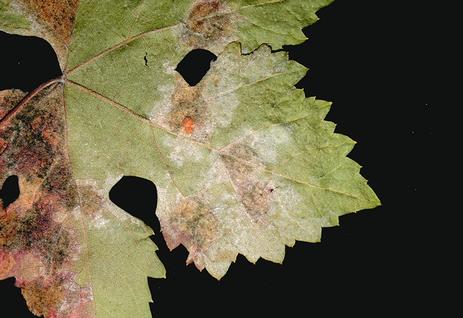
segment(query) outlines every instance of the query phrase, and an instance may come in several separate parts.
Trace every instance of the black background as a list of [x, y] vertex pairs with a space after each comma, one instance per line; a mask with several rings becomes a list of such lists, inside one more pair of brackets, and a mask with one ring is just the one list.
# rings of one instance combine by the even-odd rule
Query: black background
[[[446, 244], [442, 245], [440, 231], [446, 225], [435, 199], [436, 185], [432, 182], [437, 173], [434, 165], [437, 125], [442, 117], [436, 83], [440, 78], [440, 68], [435, 65], [435, 50], [442, 38], [436, 30], [436, 8], [423, 1], [405, 8], [404, 1], [339, 0], [330, 6], [321, 10], [319, 22], [304, 30], [310, 40], [300, 45], [286, 48], [291, 58], [308, 67], [310, 72], [297, 84], [309, 95], [335, 102], [326, 120], [337, 122], [337, 132], [345, 134], [359, 142], [349, 156], [364, 167], [361, 172], [381, 199], [383, 207], [341, 217], [339, 227], [324, 229], [321, 244], [297, 243], [294, 248], [287, 248], [284, 264], [280, 265], [260, 260], [254, 266], [240, 256], [220, 283], [207, 274], [185, 264], [187, 253], [183, 247], [168, 251], [152, 212], [155, 201], [154, 190], [149, 183], [126, 180], [130, 186], [121, 185], [112, 190], [111, 199], [154, 228], [156, 232], [154, 240], [160, 249], [157, 253], [169, 272], [166, 280], [149, 280], [155, 303], [151, 306], [155, 317], [179, 317], [185, 315], [208, 317], [224, 316], [259, 317], [308, 317], [320, 313], [328, 317], [340, 315], [382, 316], [386, 314], [400, 316], [404, 314], [431, 313], [436, 307], [439, 289], [445, 281], [440, 265]], [[0, 48], [3, 56], [0, 60], [0, 88], [14, 87], [29, 90], [42, 82], [59, 74], [53, 54], [39, 44], [25, 44], [21, 40], [0, 33]], [[18, 289], [13, 288], [14, 279], [0, 282], [1, 313], [11, 311], [15, 317], [33, 317], [27, 311]], [[439, 310], [441, 314], [448, 306], [441, 306]]]

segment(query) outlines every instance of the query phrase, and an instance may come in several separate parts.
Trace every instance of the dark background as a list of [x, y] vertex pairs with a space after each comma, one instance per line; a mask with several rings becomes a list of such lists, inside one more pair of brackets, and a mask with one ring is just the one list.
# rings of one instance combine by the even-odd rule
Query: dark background
[[[445, 244], [440, 233], [451, 220], [436, 203], [434, 177], [438, 173], [435, 164], [438, 122], [442, 120], [442, 101], [438, 99], [437, 82], [442, 80], [441, 68], [434, 64], [442, 38], [436, 28], [439, 9], [423, 1], [401, 1], [339, 0], [319, 12], [320, 22], [304, 30], [310, 40], [298, 46], [286, 47], [291, 58], [308, 67], [311, 71], [297, 84], [309, 95], [335, 102], [327, 118], [337, 124], [337, 132], [345, 134], [359, 142], [349, 156], [363, 166], [361, 173], [382, 200], [383, 207], [341, 217], [341, 226], [324, 229], [321, 244], [297, 243], [294, 248], [288, 248], [284, 264], [280, 265], [261, 260], [254, 266], [240, 256], [220, 283], [207, 274], [185, 264], [187, 253], [183, 246], [169, 253], [159, 231], [159, 225], [152, 212], [156, 200], [154, 186], [147, 181], [127, 178], [114, 187], [110, 195], [113, 201], [154, 228], [156, 232], [154, 240], [160, 249], [157, 253], [169, 272], [166, 280], [149, 280], [155, 302], [151, 307], [155, 317], [201, 316], [205, 318], [218, 316], [263, 317], [306, 317], [321, 313], [325, 316], [378, 316], [429, 313], [438, 308], [440, 317], [449, 306], [437, 306], [437, 300], [451, 281], [445, 277]], [[20, 38], [0, 33], [0, 89], [14, 87], [29, 90], [60, 72], [51, 49], [38, 40]], [[13, 287], [14, 279], [0, 282], [1, 312], [13, 312], [15, 317], [32, 317], [26, 309], [19, 290]], [[201, 72], [200, 61], [193, 60], [183, 71], [190, 73]]]

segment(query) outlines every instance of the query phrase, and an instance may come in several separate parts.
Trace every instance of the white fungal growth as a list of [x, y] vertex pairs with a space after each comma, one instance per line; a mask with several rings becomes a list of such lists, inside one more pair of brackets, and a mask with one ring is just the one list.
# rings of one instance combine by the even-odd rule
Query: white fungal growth
[[170, 74], [171, 75], [175, 74], [176, 71], [175, 70], [176, 66], [170, 62], [164, 62], [163, 65], [163, 69], [164, 69], [166, 74]]
[[187, 139], [179, 138], [174, 138], [169, 136], [165, 136], [162, 140], [162, 144], [169, 149], [168, 157], [170, 161], [180, 168], [187, 162], [198, 162], [204, 159], [204, 150], [201, 149], [196, 145]]
[[106, 227], [109, 222], [109, 220], [105, 218], [104, 218], [102, 214], [98, 213], [98, 215], [97, 213], [92, 221], [91, 225], [96, 228], [99, 229]]
[[288, 215], [296, 211], [303, 200], [301, 195], [291, 186], [284, 183], [279, 183], [275, 188], [272, 194], [272, 202], [271, 207], [273, 210], [277, 210], [281, 212], [285, 215]]
[[211, 116], [211, 120], [215, 126], [222, 128], [227, 127], [231, 122], [234, 116], [234, 110], [238, 107], [239, 103], [238, 99], [234, 93], [228, 93], [230, 94], [211, 96], [212, 92], [205, 91], [206, 97], [207, 102], [208, 100], [208, 108], [210, 112]]
[[161, 96], [160, 99], [156, 100], [153, 104], [152, 108], [149, 114], [149, 118], [150, 120], [163, 126], [166, 126], [165, 124], [163, 125], [162, 124], [165, 120], [166, 116], [171, 108], [171, 97], [174, 92], [175, 88], [173, 84], [168, 84], [164, 85], [160, 85], [158, 88], [158, 92]]
[[278, 157], [278, 151], [279, 147], [283, 145], [286, 146], [293, 141], [289, 131], [285, 128], [281, 126], [273, 126], [269, 128], [258, 132], [257, 132], [251, 136], [249, 142], [250, 147], [254, 149], [259, 158], [265, 163], [269, 163], [273, 164], [277, 163]]
[[236, 201], [236, 197], [234, 196], [233, 189], [225, 164], [221, 160], [216, 157], [211, 167], [208, 171], [204, 179], [204, 182], [201, 189], [199, 194], [205, 202], [209, 203], [215, 206], [214, 210], [221, 210], [229, 206], [231, 201]]

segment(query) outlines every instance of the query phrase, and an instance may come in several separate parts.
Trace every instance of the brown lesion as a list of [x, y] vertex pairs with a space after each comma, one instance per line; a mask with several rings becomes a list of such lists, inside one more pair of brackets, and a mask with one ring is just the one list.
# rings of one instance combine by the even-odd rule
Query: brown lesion
[[170, 130], [177, 133], [181, 132], [187, 135], [191, 135], [202, 128], [206, 123], [208, 116], [207, 104], [202, 95], [203, 85], [199, 84], [195, 86], [190, 86], [179, 76], [176, 82], [176, 86], [174, 92], [171, 97], [171, 107], [167, 116], [167, 120]]
[[64, 44], [68, 43], [70, 39], [74, 24], [79, 0], [62, 0], [58, 1], [46, 0], [23, 0], [23, 3], [29, 8], [31, 12], [35, 14], [40, 22], [47, 28], [48, 28], [55, 37]]
[[72, 172], [69, 161], [63, 156], [60, 156], [49, 169], [46, 180], [45, 178], [42, 185], [45, 191], [46, 191], [54, 194], [57, 201], [65, 209], [70, 209], [75, 207], [78, 203], [77, 191], [77, 187], [75, 183], [72, 178]]
[[34, 204], [33, 208], [20, 214], [14, 210], [3, 214], [0, 218], [0, 249], [7, 252], [31, 252], [39, 255], [50, 271], [60, 267], [64, 262], [69, 261], [70, 247], [70, 233], [60, 224], [52, 220], [52, 215], [57, 207], [54, 200], [43, 196], [38, 202]]
[[32, 35], [44, 38], [49, 42], [57, 54], [62, 70], [64, 70], [73, 31], [79, 3], [79, 0], [18, 0], [20, 8], [32, 23], [32, 28], [27, 35]]
[[66, 259], [70, 245], [69, 234], [62, 226], [54, 221], [53, 215], [61, 211], [67, 210], [76, 205], [76, 191], [72, 179], [70, 167], [64, 152], [64, 116], [62, 108], [63, 97], [61, 86], [46, 89], [33, 98], [28, 105], [6, 124], [0, 126], [0, 139], [8, 142], [9, 146], [1, 155], [0, 159], [1, 179], [5, 175], [17, 174], [24, 191], [28, 192], [21, 195], [17, 202], [1, 215], [0, 222], [0, 247], [10, 250], [33, 251], [40, 254], [49, 265], [59, 267]]
[[13, 90], [6, 90], [0, 91], [0, 120], [13, 108], [19, 103], [26, 94], [20, 90], [16, 89], [11, 89]]
[[225, 153], [221, 157], [226, 167], [232, 183], [237, 192], [240, 201], [249, 215], [255, 220], [260, 220], [263, 216], [267, 215], [270, 209], [270, 204], [274, 188], [270, 182], [261, 180], [258, 176], [258, 172], [261, 164], [258, 159], [253, 149], [247, 145], [238, 143], [229, 147]]
[[[8, 210], [0, 216], [0, 253], [14, 265], [18, 264], [18, 268], [14, 272], [12, 266], [3, 270], [7, 276], [16, 276], [18, 282], [22, 282], [20, 286], [29, 308], [34, 314], [52, 318], [51, 312], [57, 312], [65, 297], [62, 291], [66, 282], [60, 275], [64, 268], [68, 268], [76, 250], [76, 238], [61, 224], [52, 219], [56, 210], [62, 209], [57, 202], [56, 197], [51, 194], [40, 196], [31, 209], [21, 212], [21, 207], [16, 204], [13, 208]], [[32, 276], [36, 281], [23, 281], [23, 277], [28, 277], [30, 273], [28, 268], [35, 265], [28, 261], [30, 255], [34, 255], [38, 262], [44, 266], [44, 272], [38, 271]]]
[[198, 198], [185, 198], [178, 203], [173, 209], [167, 220], [161, 220], [161, 224], [163, 228], [163, 233], [169, 248], [173, 249], [182, 243], [190, 252], [189, 261], [194, 261], [196, 265], [199, 269], [203, 269], [204, 265], [198, 254], [206, 250], [217, 237], [219, 233], [219, 222], [213, 214], [209, 207]]
[[45, 282], [41, 280], [37, 280], [26, 284], [22, 287], [22, 294], [24, 297], [29, 308], [34, 315], [48, 317], [53, 317], [58, 311], [59, 307], [62, 302], [64, 295], [63, 287], [60, 278], [49, 282]]
[[250, 215], [256, 218], [260, 218], [262, 216], [267, 214], [269, 210], [270, 206], [269, 202], [273, 191], [273, 187], [269, 186], [266, 182], [254, 181], [247, 185], [247, 189], [240, 189], [241, 201], [244, 206]]
[[13, 257], [10, 253], [5, 253], [0, 250], [0, 280], [4, 279], [10, 276], [11, 275], [11, 271], [15, 265], [15, 261]]
[[78, 192], [81, 199], [79, 203], [80, 203], [80, 208], [83, 213], [87, 216], [93, 218], [101, 209], [104, 199], [101, 194], [97, 192], [95, 188], [91, 185], [78, 185]]
[[53, 162], [63, 156], [63, 145], [62, 136], [64, 133], [63, 111], [60, 104], [63, 102], [62, 87], [54, 88], [55, 87], [46, 89], [33, 98], [25, 109], [18, 113], [8, 122], [3, 122], [0, 128], [0, 140], [4, 140], [8, 144], [8, 148], [2, 154], [0, 161], [0, 168], [4, 169], [13, 170], [18, 174], [28, 175], [41, 178], [45, 177]]
[[189, 33], [187, 36], [187, 41], [190, 46], [197, 47], [208, 47], [212, 41], [213, 42], [230, 37], [233, 31], [233, 27], [230, 9], [223, 0], [198, 0], [193, 5], [186, 20], [186, 26]]

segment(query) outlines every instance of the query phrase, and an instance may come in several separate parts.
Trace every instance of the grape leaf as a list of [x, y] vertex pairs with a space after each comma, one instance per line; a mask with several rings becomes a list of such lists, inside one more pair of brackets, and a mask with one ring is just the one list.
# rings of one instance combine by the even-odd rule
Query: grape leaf
[[[0, 278], [15, 276], [32, 313], [49, 317], [150, 317], [148, 302], [152, 300], [145, 277], [164, 277], [164, 269], [155, 255], [156, 246], [149, 238], [153, 230], [110, 203], [107, 193], [122, 175], [135, 175], [152, 180], [157, 186], [159, 202], [156, 212], [168, 247], [172, 249], [181, 244], [189, 250], [189, 261], [220, 280], [239, 253], [254, 263], [260, 258], [282, 263], [286, 246], [292, 246], [296, 240], [315, 242], [320, 240], [321, 228], [338, 224], [338, 217], [343, 214], [377, 206], [380, 202], [359, 172], [360, 166], [346, 156], [355, 143], [347, 137], [334, 132], [334, 124], [323, 120], [331, 103], [307, 97], [293, 85], [307, 72], [304, 67], [288, 59], [286, 52], [271, 52], [287, 44], [297, 44], [306, 39], [300, 28], [316, 22], [316, 11], [332, 1], [328, 0], [284, 0], [76, 1], [0, 0], [0, 29], [8, 32], [43, 37], [55, 48], [64, 76], [43, 84], [28, 94], [15, 90], [0, 92], [0, 182], [12, 175], [19, 175], [21, 193], [18, 199], [0, 211]], [[207, 49], [219, 56], [205, 76], [196, 86], [190, 86], [174, 68], [194, 48]]]

